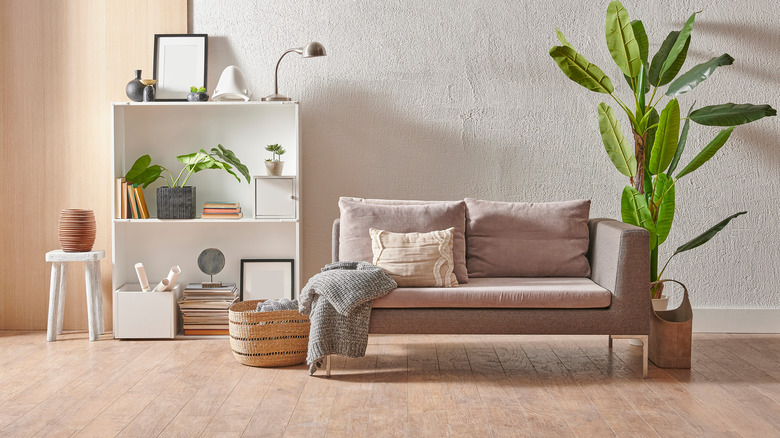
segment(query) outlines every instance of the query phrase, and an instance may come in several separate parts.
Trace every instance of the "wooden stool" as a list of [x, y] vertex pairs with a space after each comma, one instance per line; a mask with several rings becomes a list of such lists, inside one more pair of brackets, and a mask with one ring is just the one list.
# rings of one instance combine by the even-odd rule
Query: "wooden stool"
[[65, 252], [61, 250], [54, 250], [46, 253], [46, 261], [52, 263], [48, 316], [47, 341], [55, 341], [58, 334], [62, 334], [63, 315], [66, 289], [67, 263], [72, 262], [85, 262], [86, 293], [89, 330], [89, 336], [92, 341], [98, 340], [98, 336], [104, 332], [104, 325], [102, 313], [102, 304], [103, 306], [100, 260], [105, 257], [105, 251], [101, 250], [85, 252]]

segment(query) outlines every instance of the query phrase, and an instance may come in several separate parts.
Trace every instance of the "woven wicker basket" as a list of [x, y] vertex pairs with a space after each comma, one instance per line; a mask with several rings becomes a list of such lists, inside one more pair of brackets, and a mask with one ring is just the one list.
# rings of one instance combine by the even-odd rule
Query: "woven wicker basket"
[[290, 310], [266, 312], [256, 312], [257, 305], [264, 300], [252, 300], [233, 304], [229, 309], [229, 328], [231, 348], [236, 359], [245, 366], [272, 367], [295, 365], [306, 361], [310, 323], [308, 316], [302, 315], [296, 310]]

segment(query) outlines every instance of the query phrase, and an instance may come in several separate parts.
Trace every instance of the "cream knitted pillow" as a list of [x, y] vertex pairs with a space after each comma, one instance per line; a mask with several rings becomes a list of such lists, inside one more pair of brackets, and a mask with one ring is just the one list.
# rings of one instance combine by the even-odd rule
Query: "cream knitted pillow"
[[424, 233], [395, 233], [371, 228], [369, 232], [371, 238], [374, 264], [382, 268], [397, 282], [399, 287], [457, 287], [458, 283], [454, 274], [453, 245], [454, 228]]

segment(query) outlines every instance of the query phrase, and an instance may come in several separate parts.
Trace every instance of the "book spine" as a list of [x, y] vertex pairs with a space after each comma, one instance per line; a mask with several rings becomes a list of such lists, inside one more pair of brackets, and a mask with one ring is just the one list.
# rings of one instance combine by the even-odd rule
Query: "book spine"
[[241, 212], [241, 208], [204, 208], [202, 213], [211, 214], [226, 214], [237, 213]]
[[125, 180], [124, 176], [119, 178], [116, 178], [115, 183], [115, 194], [114, 198], [115, 218], [120, 219], [122, 218], [122, 205], [123, 195], [122, 197], [123, 191], [123, 184]]
[[[139, 212], [135, 201], [134, 188], [134, 184], [127, 183], [127, 197], [130, 207], [129, 209], [132, 214], [132, 219], [139, 219]], [[130, 214], [127, 216], [130, 217]]]
[[238, 208], [240, 207], [239, 203], [220, 203], [208, 202], [203, 204], [204, 209], [205, 208]]
[[242, 218], [242, 213], [230, 214], [211, 214], [205, 213], [200, 217], [203, 219], [238, 219]]
[[121, 186], [121, 191], [117, 198], [117, 202], [121, 202], [121, 219], [128, 219], [128, 198], [125, 194], [127, 193], [127, 186], [128, 186], [127, 182], [123, 179]]
[[139, 207], [139, 212], [142, 219], [149, 219], [149, 214], [148, 209], [142, 189], [142, 187], [134, 184], [135, 197]]

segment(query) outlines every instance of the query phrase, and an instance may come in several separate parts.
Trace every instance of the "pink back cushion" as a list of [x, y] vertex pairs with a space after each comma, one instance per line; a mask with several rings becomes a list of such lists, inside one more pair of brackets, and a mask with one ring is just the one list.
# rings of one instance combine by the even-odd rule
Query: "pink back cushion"
[[466, 198], [467, 214], [467, 266], [469, 277], [589, 277], [590, 267], [586, 255], [589, 243], [589, 230], [587, 224], [589, 216], [590, 200], [543, 203], [504, 202], [486, 201]]
[[465, 283], [469, 280], [466, 268], [466, 242], [465, 238], [466, 218], [466, 205], [464, 201], [411, 201], [368, 199], [341, 197], [339, 201], [340, 217], [339, 260], [352, 261], [373, 261], [373, 255], [369, 228], [376, 228], [396, 233], [427, 232], [454, 227], [453, 246], [454, 272], [459, 283]]

